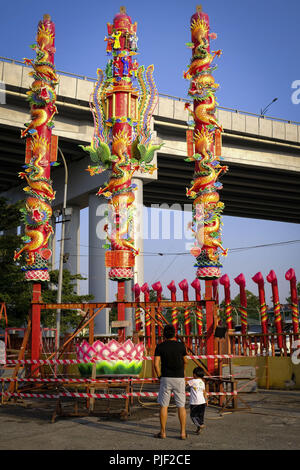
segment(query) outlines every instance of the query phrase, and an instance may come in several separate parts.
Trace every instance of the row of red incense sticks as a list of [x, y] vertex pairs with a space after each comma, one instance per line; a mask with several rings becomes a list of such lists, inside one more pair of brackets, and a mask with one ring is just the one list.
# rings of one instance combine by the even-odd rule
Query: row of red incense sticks
[[[278, 281], [275, 273], [272, 269], [266, 277], [267, 281], [271, 284], [274, 318], [274, 322], [277, 335], [277, 343], [279, 348], [283, 348], [283, 339], [282, 335], [283, 329], [279, 298]], [[224, 297], [226, 324], [228, 330], [233, 329], [232, 312], [233, 307], [231, 300], [229, 276], [225, 274], [218, 280], [213, 280], [213, 298], [218, 305], [219, 299], [218, 286], [219, 282], [224, 288]], [[285, 275], [286, 280], [290, 281], [291, 306], [293, 331], [295, 335], [299, 333], [299, 313], [297, 289], [297, 282], [294, 269], [290, 268]], [[268, 324], [267, 307], [265, 297], [264, 279], [262, 273], [258, 272], [252, 278], [258, 287], [260, 309], [261, 327], [263, 335], [268, 335]], [[247, 312], [247, 300], [245, 276], [242, 273], [234, 279], [240, 290], [240, 305], [239, 309], [241, 321], [241, 334], [246, 336], [248, 327]], [[150, 289], [146, 282], [141, 288], [137, 283], [133, 288], [135, 298], [135, 302], [140, 302], [141, 293], [144, 293], [144, 302], [150, 302]], [[203, 335], [203, 306], [199, 303], [196, 308], [195, 314], [197, 331], [194, 334], [201, 336]], [[191, 320], [189, 308], [184, 308], [184, 334], [188, 337], [192, 335]], [[189, 301], [189, 284], [185, 278], [178, 284], [183, 296], [183, 301]], [[171, 312], [171, 320], [177, 335], [179, 330], [178, 311], [175, 304]], [[195, 279], [191, 284], [195, 292], [195, 300], [200, 303], [201, 297], [201, 287], [199, 279]], [[163, 289], [160, 281], [152, 284], [152, 288], [156, 293], [156, 302], [162, 301], [162, 293]], [[141, 331], [143, 326], [141, 318], [141, 310], [138, 306], [135, 312], [135, 321], [136, 331]], [[149, 309], [146, 308], [145, 315], [145, 334], [150, 342], [150, 320]], [[172, 303], [177, 301], [176, 293], [177, 289], [174, 281], [172, 281], [166, 286], [170, 292]], [[158, 337], [162, 337], [163, 319], [158, 308], [157, 315], [157, 329]], [[267, 336], [263, 336], [263, 345], [266, 347], [268, 341]]]

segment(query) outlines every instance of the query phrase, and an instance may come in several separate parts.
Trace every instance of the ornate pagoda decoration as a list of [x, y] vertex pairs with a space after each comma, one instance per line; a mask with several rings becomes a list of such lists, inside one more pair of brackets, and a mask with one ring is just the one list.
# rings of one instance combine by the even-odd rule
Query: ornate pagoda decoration
[[94, 135], [90, 146], [82, 147], [89, 152], [92, 164], [87, 168], [91, 175], [99, 174], [106, 170], [111, 170], [109, 181], [96, 193], [105, 196], [108, 200], [108, 223], [105, 227], [107, 234], [107, 243], [103, 246], [108, 249], [105, 259], [106, 266], [110, 267], [109, 278], [116, 281], [125, 281], [133, 278], [133, 268], [138, 251], [135, 247], [134, 234], [134, 192], [135, 188], [132, 182], [132, 178], [136, 171], [147, 172], [152, 172], [157, 168], [151, 163], [155, 151], [162, 146], [151, 144], [150, 120], [158, 101], [158, 94], [153, 77], [153, 64], [147, 67], [139, 66], [136, 59], [137, 53], [137, 26], [126, 13], [125, 7], [121, 7], [119, 12], [114, 18], [113, 24], [107, 23], [106, 51], [109, 58], [105, 70], [97, 69], [98, 78], [89, 102], [94, 119]]

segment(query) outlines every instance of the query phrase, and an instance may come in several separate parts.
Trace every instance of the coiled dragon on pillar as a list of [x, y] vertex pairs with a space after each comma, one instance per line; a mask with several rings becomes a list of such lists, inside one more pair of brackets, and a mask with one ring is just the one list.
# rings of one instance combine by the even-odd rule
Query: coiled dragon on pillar
[[24, 207], [21, 211], [25, 228], [24, 245], [16, 252], [13, 259], [18, 260], [22, 254], [26, 254], [25, 259], [26, 263], [22, 268], [25, 272], [26, 280], [41, 281], [49, 280], [48, 267], [48, 261], [52, 253], [48, 246], [49, 239], [53, 231], [50, 222], [52, 214], [51, 203], [55, 196], [50, 178], [50, 167], [56, 160], [56, 156], [53, 151], [51, 160], [51, 142], [53, 123], [53, 118], [57, 111], [55, 104], [56, 96], [55, 86], [58, 82], [54, 64], [55, 43], [55, 27], [49, 15], [44, 15], [43, 20], [39, 22], [35, 45], [31, 46], [36, 52], [36, 60], [24, 59], [25, 64], [33, 66], [33, 70], [30, 74], [34, 80], [27, 94], [30, 107], [31, 121], [25, 124], [25, 129], [21, 131], [21, 137], [26, 139], [26, 150], [25, 171], [19, 172], [19, 177], [26, 180], [27, 184], [24, 190], [28, 196]]
[[[157, 168], [150, 162], [154, 159], [154, 154], [163, 144], [155, 145], [151, 144], [150, 120], [158, 101], [158, 95], [153, 76], [153, 64], [145, 70], [144, 66], [139, 66], [134, 57], [137, 53], [136, 23], [132, 24], [131, 18], [127, 15], [125, 9], [121, 7], [120, 13], [115, 16], [113, 24], [107, 24], [108, 31], [107, 44], [107, 53], [110, 57], [104, 73], [101, 69], [97, 70], [98, 79], [90, 98], [90, 106], [94, 120], [94, 135], [90, 146], [81, 147], [88, 152], [93, 163], [87, 169], [91, 175], [99, 174], [106, 170], [111, 169], [110, 180], [101, 187], [97, 193], [108, 198], [110, 224], [105, 225], [108, 243], [103, 246], [110, 249], [106, 254], [106, 265], [110, 267], [109, 279], [119, 281], [133, 279], [134, 258], [138, 253], [134, 241], [134, 186], [131, 180], [136, 171], [152, 173]], [[138, 88], [134, 88], [133, 84], [136, 79]]]
[[193, 100], [193, 109], [190, 109], [190, 103], [185, 104], [194, 121], [193, 140], [189, 147], [193, 149], [186, 160], [195, 162], [194, 178], [191, 183], [191, 187], [186, 189], [186, 195], [193, 199], [193, 219], [190, 225], [195, 237], [195, 245], [190, 252], [197, 258], [197, 277], [201, 279], [214, 279], [220, 277], [219, 249], [225, 257], [228, 250], [223, 248], [221, 241], [221, 214], [225, 205], [219, 199], [219, 191], [223, 186], [217, 179], [227, 171], [228, 167], [220, 164], [221, 142], [221, 135], [222, 129], [217, 120], [215, 114], [216, 105], [215, 92], [219, 86], [213, 78], [212, 73], [215, 68], [212, 64], [215, 57], [221, 55], [221, 50], [210, 52], [210, 38], [215, 38], [216, 34], [209, 34], [209, 19], [199, 6], [196, 13], [191, 17], [191, 34], [192, 42], [187, 44], [193, 51], [191, 62], [183, 77], [190, 80], [189, 94]]

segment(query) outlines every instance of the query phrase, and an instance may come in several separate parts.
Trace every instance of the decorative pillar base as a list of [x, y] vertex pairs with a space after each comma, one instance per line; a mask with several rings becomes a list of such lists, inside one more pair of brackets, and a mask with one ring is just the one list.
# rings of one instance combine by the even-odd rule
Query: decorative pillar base
[[48, 270], [31, 270], [33, 271], [28, 270], [25, 274], [25, 279], [28, 281], [48, 281], [50, 280], [50, 276], [49, 275]]
[[220, 268], [216, 267], [206, 267], [202, 268], [199, 268], [196, 273], [196, 277], [200, 279], [207, 280], [212, 280], [217, 279], [221, 276], [221, 272]]
[[119, 267], [115, 268], [112, 268], [109, 272], [109, 279], [116, 281], [124, 281], [133, 279], [134, 275], [132, 268], [128, 268]]

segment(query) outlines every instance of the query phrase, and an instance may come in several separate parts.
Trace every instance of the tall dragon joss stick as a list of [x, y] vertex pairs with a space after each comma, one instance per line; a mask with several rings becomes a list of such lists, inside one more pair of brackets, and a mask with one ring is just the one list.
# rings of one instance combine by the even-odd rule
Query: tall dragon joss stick
[[24, 59], [25, 64], [33, 66], [33, 70], [30, 74], [34, 80], [27, 94], [30, 105], [31, 122], [25, 124], [26, 128], [21, 131], [21, 137], [26, 139], [25, 171], [19, 173], [20, 177], [28, 182], [24, 190], [28, 196], [26, 200], [25, 206], [22, 210], [22, 218], [25, 224], [25, 234], [23, 238], [24, 244], [19, 250], [15, 252], [14, 259], [18, 260], [22, 254], [26, 254], [26, 263], [22, 268], [25, 272], [25, 278], [30, 281], [49, 281], [48, 261], [52, 253], [48, 246], [49, 238], [53, 232], [50, 222], [52, 214], [51, 203], [55, 196], [50, 178], [50, 166], [55, 163], [57, 158], [57, 138], [52, 136], [53, 118], [57, 111], [55, 104], [56, 98], [55, 88], [58, 82], [54, 64], [55, 42], [55, 26], [49, 15], [44, 15], [43, 20], [39, 22], [36, 40], [36, 44], [31, 46], [36, 52], [36, 60]]
[[[144, 66], [139, 66], [135, 58], [137, 51], [137, 23], [133, 24], [131, 19], [126, 13], [125, 7], [121, 7], [120, 12], [114, 18], [113, 24], [107, 23], [108, 35], [105, 39], [107, 43], [106, 53], [110, 56], [104, 73], [101, 69], [97, 70], [98, 78], [91, 96], [90, 105], [94, 120], [94, 135], [90, 146], [82, 147], [85, 151], [89, 152], [92, 162], [88, 169], [91, 175], [99, 174], [106, 170], [111, 169], [110, 180], [97, 192], [98, 196], [103, 195], [108, 199], [109, 211], [109, 223], [105, 227], [108, 243], [103, 246], [110, 249], [106, 253], [106, 266], [110, 267], [109, 278], [115, 281], [124, 281], [132, 279], [135, 257], [138, 253], [134, 240], [134, 186], [131, 179], [137, 170], [144, 172], [153, 172], [156, 168], [151, 163], [155, 152], [162, 145], [151, 145], [150, 120], [158, 100], [158, 96], [153, 77], [153, 64], [145, 70]], [[138, 88], [132, 86], [136, 79]]]
[[265, 296], [264, 280], [263, 276], [261, 272], [257, 272], [252, 278], [253, 282], [255, 282], [258, 286], [260, 308], [261, 326], [263, 335], [262, 339], [262, 343], [264, 348], [267, 348], [268, 344], [268, 321], [267, 308]]
[[220, 56], [221, 50], [210, 52], [210, 38], [216, 38], [215, 34], [210, 34], [209, 18], [207, 14], [203, 13], [201, 6], [197, 6], [197, 11], [191, 18], [191, 43], [187, 43], [188, 47], [192, 49], [192, 58], [189, 68], [184, 74], [184, 78], [191, 80], [188, 94], [193, 98], [193, 110], [189, 109], [190, 103], [185, 104], [194, 120], [194, 129], [187, 132], [188, 144], [188, 156], [186, 160], [195, 162], [194, 178], [189, 189], [187, 187], [186, 195], [193, 199], [193, 219], [190, 227], [195, 235], [195, 245], [191, 250], [191, 254], [197, 258], [197, 278], [201, 279], [210, 280], [219, 278], [221, 265], [218, 250], [220, 249], [223, 255], [227, 256], [227, 250], [221, 245], [221, 215], [224, 205], [219, 199], [218, 190], [222, 188], [221, 183], [217, 181], [219, 176], [227, 171], [229, 167], [220, 165], [221, 147], [221, 136], [222, 128], [218, 123], [214, 114], [216, 106], [215, 92], [219, 85], [215, 83], [212, 73], [216, 68], [212, 64], [215, 57]]
[[299, 307], [298, 303], [297, 282], [295, 272], [293, 268], [290, 268], [285, 274], [285, 278], [290, 281], [290, 291], [291, 295], [290, 300], [290, 304], [292, 313], [292, 317], [293, 331], [295, 335], [294, 337], [295, 341], [299, 332]]

